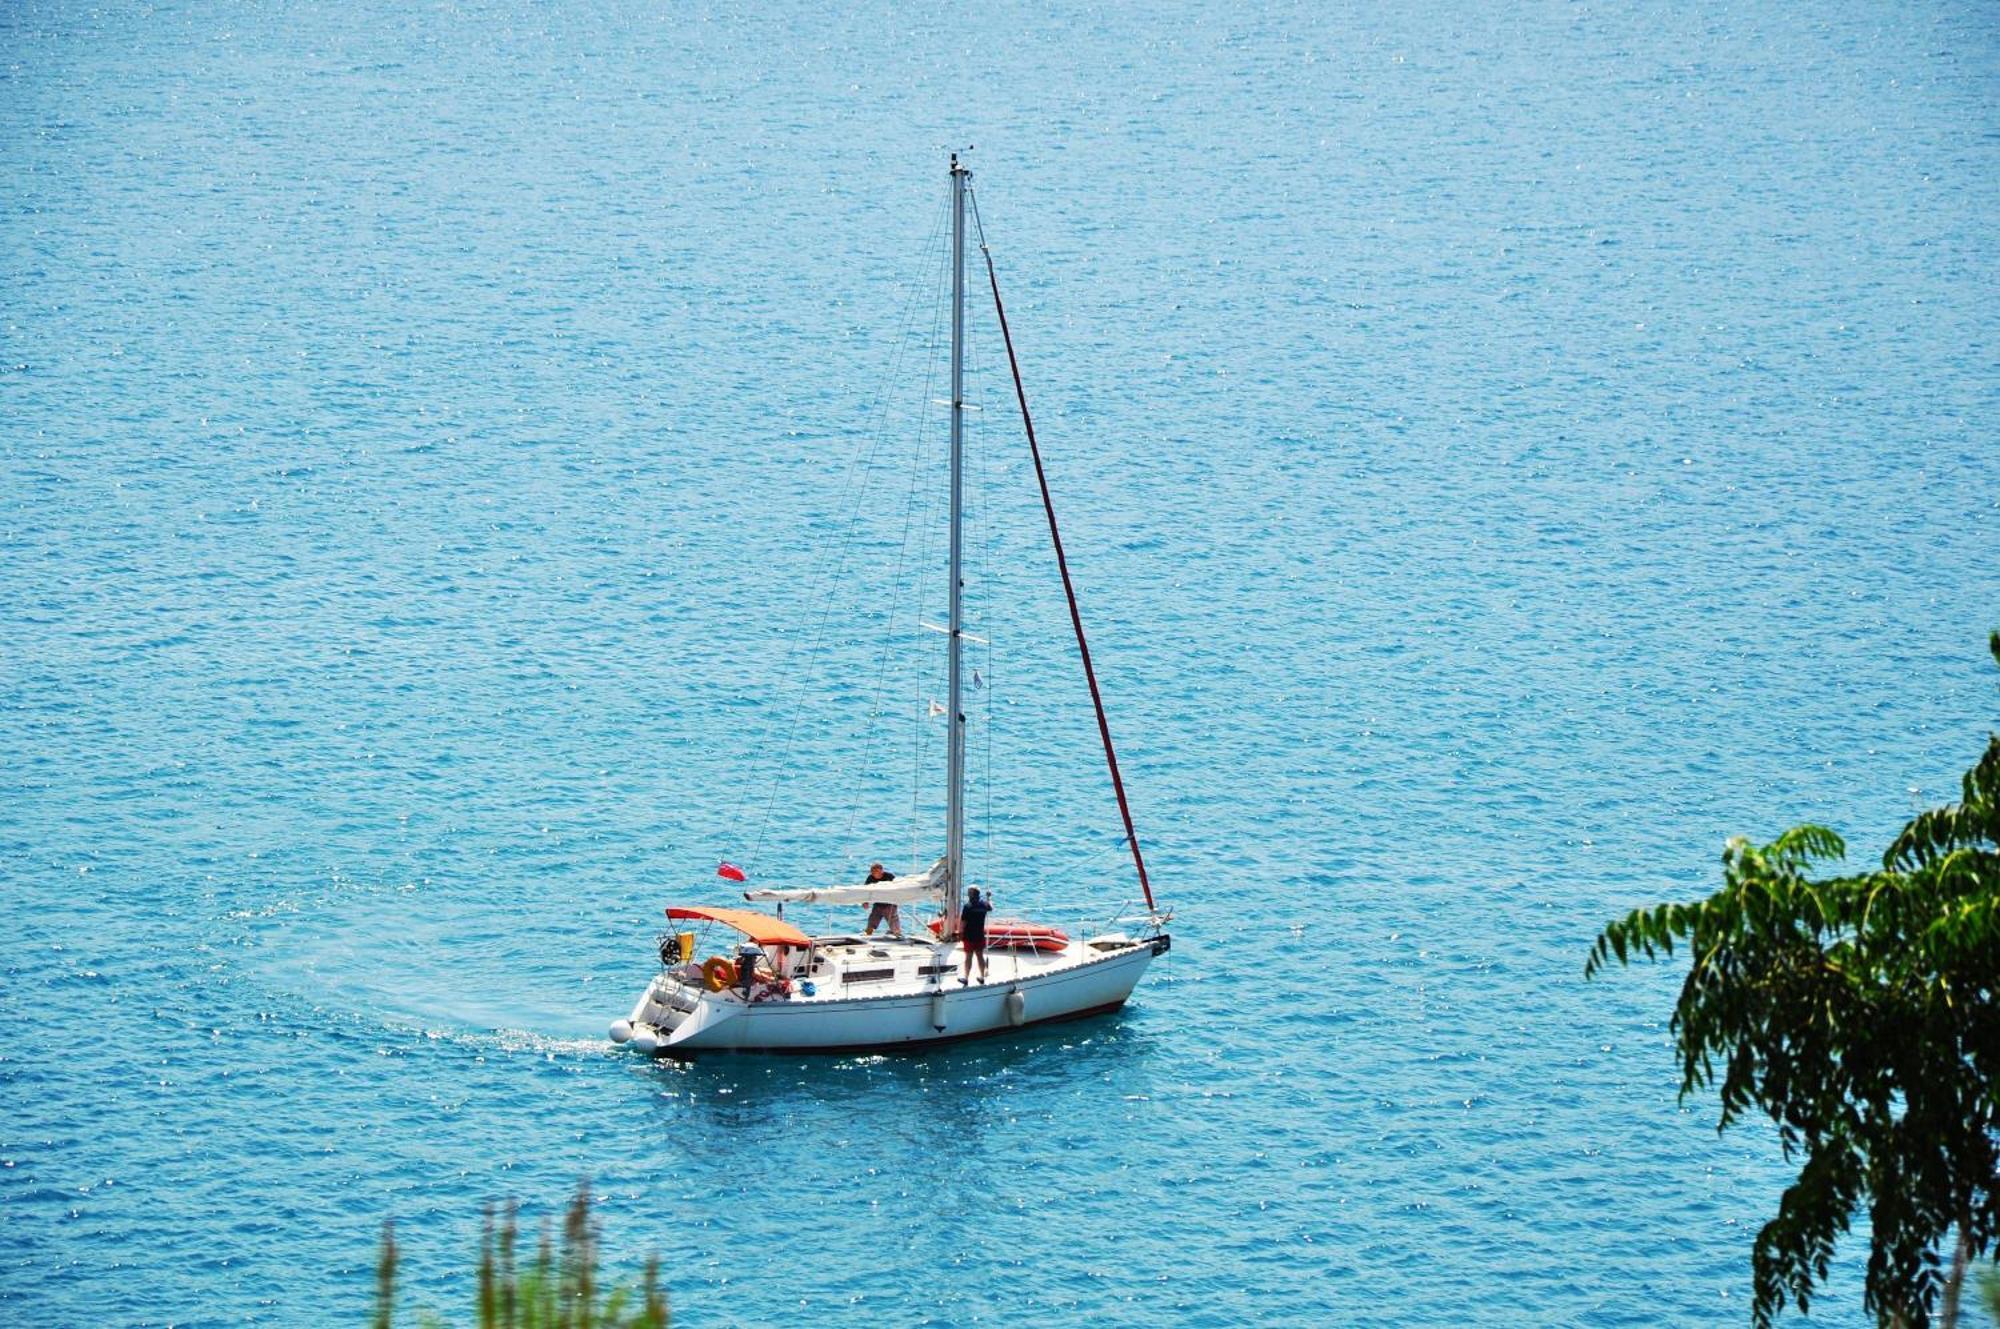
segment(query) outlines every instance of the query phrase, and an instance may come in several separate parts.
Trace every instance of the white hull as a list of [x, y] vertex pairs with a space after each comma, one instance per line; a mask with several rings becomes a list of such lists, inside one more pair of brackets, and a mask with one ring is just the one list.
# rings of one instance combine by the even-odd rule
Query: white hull
[[[997, 952], [990, 954], [988, 982], [961, 985], [959, 948], [929, 942], [830, 944], [819, 954], [812, 997], [796, 987], [790, 995], [746, 1002], [736, 987], [713, 992], [692, 984], [674, 969], [662, 973], [640, 998], [629, 1019], [613, 1029], [613, 1037], [646, 1052], [677, 1058], [712, 1051], [829, 1052], [915, 1048], [1113, 1010], [1124, 1003], [1153, 957], [1171, 944], [1166, 936], [1136, 940], [1121, 936], [1072, 943], [1057, 953]], [[894, 977], [873, 978], [893, 966]], [[848, 996], [862, 986], [876, 989]]]

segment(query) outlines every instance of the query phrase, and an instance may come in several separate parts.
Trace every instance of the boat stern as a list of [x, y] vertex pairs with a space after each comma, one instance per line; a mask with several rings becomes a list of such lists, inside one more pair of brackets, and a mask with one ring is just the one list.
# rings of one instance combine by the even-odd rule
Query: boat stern
[[651, 1055], [667, 1044], [704, 1006], [702, 990], [691, 986], [669, 971], [659, 974], [644, 990], [627, 1017], [613, 1022], [607, 1033], [612, 1042]]

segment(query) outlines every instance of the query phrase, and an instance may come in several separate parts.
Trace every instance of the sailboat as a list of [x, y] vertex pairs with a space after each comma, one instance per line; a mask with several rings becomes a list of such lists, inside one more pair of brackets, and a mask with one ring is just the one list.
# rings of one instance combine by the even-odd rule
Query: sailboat
[[[1157, 907], [1115, 754], [989, 249], [981, 226], [980, 246], [1109, 773], [1146, 908], [1127, 927], [1075, 939], [1056, 927], [1019, 920], [987, 920], [985, 969], [963, 963], [967, 719], [964, 709], [963, 527], [966, 226], [970, 172], [951, 154], [951, 288], [947, 678], [946, 809], [943, 852], [926, 870], [885, 881], [787, 889], [754, 887], [741, 892], [747, 904], [775, 904], [776, 913], [735, 905], [673, 905], [665, 911], [672, 922], [689, 928], [659, 938], [660, 967], [627, 1016], [610, 1027], [612, 1041], [646, 1054], [685, 1060], [711, 1052], [840, 1053], [910, 1050], [1114, 1011], [1125, 1003], [1153, 959], [1171, 949], [1170, 915]], [[866, 904], [936, 910], [936, 919], [908, 934], [809, 933], [783, 917], [785, 904], [850, 906]], [[733, 935], [732, 952], [700, 959], [694, 927]], [[725, 864], [721, 876], [744, 882], [741, 871]]]

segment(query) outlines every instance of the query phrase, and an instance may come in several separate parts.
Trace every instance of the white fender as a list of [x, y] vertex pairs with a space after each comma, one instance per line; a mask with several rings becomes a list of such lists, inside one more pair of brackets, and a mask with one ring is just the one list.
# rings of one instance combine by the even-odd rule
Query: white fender
[[630, 1021], [620, 1019], [612, 1023], [609, 1029], [609, 1037], [615, 1043], [625, 1043], [631, 1039], [633, 1031]]
[[1025, 1023], [1025, 994], [1017, 988], [1009, 991], [1005, 999], [1004, 1005], [1006, 1016], [1010, 1025], [1018, 1027]]
[[931, 1022], [935, 1031], [942, 1032], [946, 1027], [946, 998], [944, 990], [940, 988], [933, 993], [930, 1005]]
[[650, 1055], [656, 1051], [659, 1045], [659, 1038], [649, 1030], [642, 1030], [634, 1033], [630, 1041], [630, 1046], [643, 1053]]

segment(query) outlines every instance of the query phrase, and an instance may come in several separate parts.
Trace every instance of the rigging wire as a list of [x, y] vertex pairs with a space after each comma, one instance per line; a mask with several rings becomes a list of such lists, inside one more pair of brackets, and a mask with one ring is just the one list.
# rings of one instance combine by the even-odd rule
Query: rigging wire
[[977, 202], [969, 189], [981, 253], [985, 260], [995, 304], [997, 321], [1006, 350], [1024, 428], [1034, 464], [1055, 553], [1086, 678], [1093, 703], [1103, 749], [1134, 864], [1149, 909], [1155, 907], [1149, 880], [1127, 799], [1067, 563], [1019, 369], [997, 283], [997, 271], [984, 235]]
[[[992, 813], [993, 688], [993, 639], [996, 634], [989, 619], [981, 656], [984, 666], [981, 794], [983, 803], [981, 830], [984, 844], [985, 876], [989, 897], [998, 876]], [[987, 604], [992, 605], [992, 583], [989, 578], [991, 534], [994, 525], [990, 514], [992, 490], [986, 476], [988, 437], [983, 428], [984, 411], [974, 413], [972, 423], [973, 455], [976, 469], [974, 489], [978, 502], [977, 582], [988, 592]], [[972, 334], [977, 324], [967, 320], [967, 376], [977, 383], [981, 367], [977, 352], [979, 343]]]
[[[932, 385], [937, 371], [939, 330], [942, 318], [942, 304], [934, 299], [932, 329], [924, 386], [923, 400], [905, 500], [902, 532], [891, 582], [892, 598], [888, 613], [883, 619], [882, 640], [870, 695], [871, 700], [864, 731], [862, 756], [855, 780], [850, 782], [849, 814], [840, 839], [854, 853], [862, 848], [853, 839], [864, 801], [861, 781], [873, 768], [873, 758], [887, 691], [891, 656], [898, 639], [898, 612], [902, 606], [904, 577], [913, 526], [919, 530], [920, 550], [912, 578], [912, 598], [917, 601], [917, 613], [920, 618], [922, 569], [928, 563], [931, 534], [929, 522], [917, 523], [918, 492], [923, 476], [929, 471], [926, 433], [929, 427]], [[938, 288], [943, 286], [946, 250], [940, 245]], [[911, 858], [913, 865], [917, 862], [916, 842], [913, 834]]]
[[[923, 670], [915, 672], [916, 694], [912, 703], [920, 718], [912, 726], [912, 788], [910, 818], [911, 861], [916, 863], [921, 833], [924, 741], [930, 712], [925, 693]], [[914, 571], [917, 616], [921, 621], [924, 605], [925, 569], [933, 563], [931, 548], [939, 524], [939, 514], [948, 499], [948, 484], [933, 483], [920, 525], [922, 536], [919, 558]], [[926, 379], [925, 399], [929, 400], [938, 360], [944, 356], [942, 327], [944, 302], [939, 300], [933, 326], [933, 357], [930, 374]], [[913, 493], [922, 478], [920, 472], [913, 474]], [[940, 420], [948, 432], [948, 421]], [[941, 468], [929, 468], [933, 475]], [[927, 452], [919, 461], [929, 460]]]
[[[824, 594], [825, 599], [806, 654], [809, 666], [816, 667], [832, 607], [833, 593], [843, 575], [861, 526], [858, 515], [850, 520], [844, 539], [838, 536], [830, 559], [822, 559], [816, 567], [807, 604]], [[875, 428], [858, 441], [839, 486], [834, 512], [845, 511], [858, 496], [856, 485], [864, 490], [877, 453], [886, 434], [892, 393], [886, 383], [877, 404]], [[758, 862], [777, 799], [779, 780], [792, 748], [799, 718], [814, 675], [810, 669], [799, 679], [783, 739], [764, 779], [750, 784], [750, 790], [766, 782], [771, 790], [753, 840], [748, 862]], [[930, 283], [920, 281], [914, 285], [905, 306], [891, 362], [890, 385], [898, 378], [922, 289]], [[949, 206], [939, 206], [924, 252], [934, 248], [945, 224]], [[780, 677], [791, 677], [792, 664], [798, 657], [800, 638], [794, 634], [788, 647]], [[832, 573], [824, 572], [831, 561]]]

